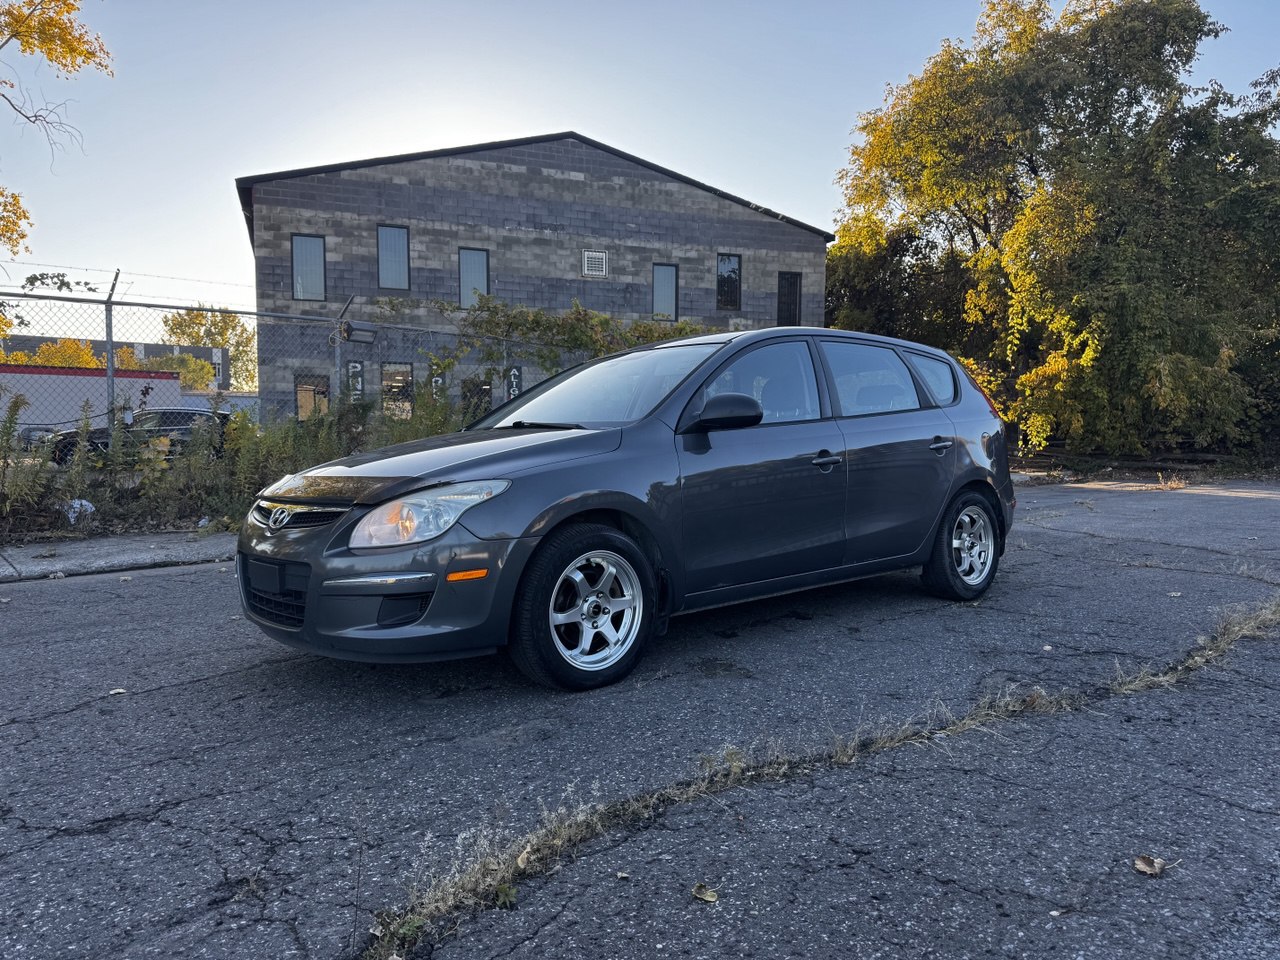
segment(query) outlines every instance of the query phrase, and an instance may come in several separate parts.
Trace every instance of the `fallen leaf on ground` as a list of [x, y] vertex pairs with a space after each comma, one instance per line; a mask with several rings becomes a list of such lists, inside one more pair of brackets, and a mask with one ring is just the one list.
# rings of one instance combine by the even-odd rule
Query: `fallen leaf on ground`
[[1159, 858], [1154, 858], [1148, 855], [1139, 855], [1133, 862], [1134, 870], [1150, 877], [1159, 877], [1168, 869], [1177, 865], [1180, 861], [1169, 862]]
[[532, 851], [531, 846], [527, 846], [519, 855], [517, 859], [517, 866], [522, 870], [527, 869]]
[[714, 903], [718, 901], [718, 893], [704, 883], [698, 882], [694, 886], [691, 892], [694, 897], [705, 902]]
[[127, 693], [127, 690], [124, 688], [116, 688], [109, 691], [109, 695], [119, 695]]

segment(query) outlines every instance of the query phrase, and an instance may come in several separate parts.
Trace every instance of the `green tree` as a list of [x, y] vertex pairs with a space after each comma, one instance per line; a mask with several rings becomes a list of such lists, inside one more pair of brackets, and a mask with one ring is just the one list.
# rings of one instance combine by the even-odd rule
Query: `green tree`
[[215, 379], [215, 369], [210, 362], [185, 353], [148, 358], [139, 365], [141, 369], [178, 372], [180, 385], [183, 390], [209, 390]]
[[258, 365], [256, 335], [237, 314], [198, 304], [197, 307], [166, 315], [162, 320], [164, 330], [163, 343], [175, 345], [221, 347], [229, 351], [231, 383], [234, 390], [249, 391], [256, 390]]
[[[0, 51], [16, 52], [20, 57], [34, 58], [51, 66], [57, 78], [67, 78], [85, 68], [93, 68], [110, 75], [110, 54], [99, 36], [93, 33], [78, 20], [80, 4], [75, 0], [22, 0], [0, 4]], [[18, 72], [7, 58], [0, 60], [11, 76], [0, 78], [0, 100], [10, 108], [16, 122], [32, 125], [44, 134], [52, 150], [66, 140], [79, 141], [78, 131], [68, 123], [63, 113], [64, 102], [43, 101], [35, 96], [17, 79]], [[32, 221], [20, 194], [0, 185], [0, 244], [15, 256], [26, 249], [25, 244]]]
[[475, 304], [465, 309], [444, 301], [434, 301], [432, 305], [438, 312], [454, 318], [459, 342], [445, 362], [449, 367], [464, 355], [485, 368], [491, 378], [511, 364], [532, 363], [547, 372], [555, 372], [571, 364], [652, 342], [708, 332], [703, 326], [687, 322], [638, 321], [628, 324], [610, 315], [588, 309], [575, 299], [564, 313], [506, 303], [494, 297], [481, 295]]
[[[1274, 71], [1246, 95], [1233, 95], [1214, 83], [1195, 89], [1185, 81], [1201, 43], [1222, 32], [1192, 0], [1069, 0], [1057, 17], [1047, 0], [988, 0], [971, 45], [947, 42], [916, 77], [890, 90], [883, 108], [863, 115], [842, 181], [847, 209], [837, 245], [866, 255], [891, 248], [894, 237], [906, 231], [932, 246], [934, 264], [960, 257], [965, 275], [962, 325], [936, 331], [938, 340], [1000, 377], [1001, 391], [1032, 445], [1060, 436], [1076, 448], [1130, 451], [1186, 440], [1202, 446], [1230, 442], [1246, 431], [1259, 394], [1241, 357], [1253, 358], [1277, 327], [1277, 279], [1274, 228], [1280, 208], [1280, 153], [1271, 132], [1280, 115]], [[921, 257], [906, 260], [917, 271]]]

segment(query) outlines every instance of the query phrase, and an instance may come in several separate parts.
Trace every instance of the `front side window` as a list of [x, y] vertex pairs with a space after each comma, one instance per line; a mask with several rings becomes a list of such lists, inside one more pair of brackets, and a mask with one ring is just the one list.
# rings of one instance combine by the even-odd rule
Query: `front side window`
[[720, 253], [717, 258], [717, 310], [741, 310], [741, 255]]
[[379, 288], [407, 290], [409, 286], [408, 229], [403, 227], [380, 225], [377, 229]]
[[489, 251], [480, 249], [462, 248], [459, 251], [460, 305], [464, 308], [474, 306], [477, 302], [478, 295], [489, 295]]
[[325, 242], [323, 236], [293, 235], [292, 240], [292, 280], [293, 300], [325, 300]]
[[409, 419], [413, 413], [413, 369], [411, 363], [386, 362], [381, 365], [381, 386], [382, 408], [384, 415], [394, 419]]
[[793, 422], [817, 419], [821, 416], [816, 378], [809, 349], [803, 342], [791, 341], [764, 346], [745, 353], [734, 360], [707, 385], [704, 392], [707, 397], [723, 393], [740, 393], [754, 397], [760, 404], [764, 414], [761, 423]]
[[654, 318], [675, 322], [678, 318], [677, 306], [678, 292], [678, 267], [673, 264], [653, 264], [653, 296], [652, 313]]
[[893, 349], [863, 343], [824, 341], [820, 344], [834, 377], [841, 416], [854, 416], [920, 409], [920, 402], [914, 383], [905, 364]]

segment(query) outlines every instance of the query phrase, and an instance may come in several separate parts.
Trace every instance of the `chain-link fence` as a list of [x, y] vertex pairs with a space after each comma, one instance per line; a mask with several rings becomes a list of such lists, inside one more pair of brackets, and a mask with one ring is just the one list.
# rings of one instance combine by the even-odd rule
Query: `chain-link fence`
[[328, 411], [343, 399], [363, 404], [382, 416], [407, 421], [422, 403], [452, 403], [464, 418], [476, 416], [540, 378], [543, 372], [519, 363], [483, 368], [467, 361], [469, 352], [441, 316], [422, 322], [361, 322], [332, 317], [276, 314], [28, 294], [5, 294], [0, 300], [0, 392], [27, 400], [17, 420], [21, 440], [29, 446], [60, 432], [73, 431], [87, 418], [92, 428], [110, 427], [113, 409], [127, 424], [144, 411], [174, 410], [247, 409], [261, 423], [308, 419]]
[[152, 529], [156, 526], [235, 527], [257, 490], [288, 473], [350, 453], [455, 430], [549, 373], [530, 360], [529, 344], [450, 329], [450, 317], [425, 305], [396, 313], [363, 304], [366, 320], [349, 320], [336, 304], [330, 317], [252, 312], [23, 293], [0, 295], [0, 539], [59, 531]]

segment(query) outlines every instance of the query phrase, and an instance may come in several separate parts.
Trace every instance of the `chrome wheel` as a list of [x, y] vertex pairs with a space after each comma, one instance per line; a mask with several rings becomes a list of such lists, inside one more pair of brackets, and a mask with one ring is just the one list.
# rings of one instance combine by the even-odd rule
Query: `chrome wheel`
[[992, 565], [994, 541], [989, 516], [978, 506], [967, 506], [957, 517], [951, 539], [951, 551], [956, 573], [963, 582], [971, 586], [981, 584], [988, 575]]
[[598, 550], [582, 554], [563, 571], [552, 593], [548, 621], [556, 650], [564, 660], [577, 669], [591, 671], [602, 670], [614, 664], [626, 654], [640, 633], [642, 616], [640, 580], [635, 570], [625, 558], [611, 551]]

